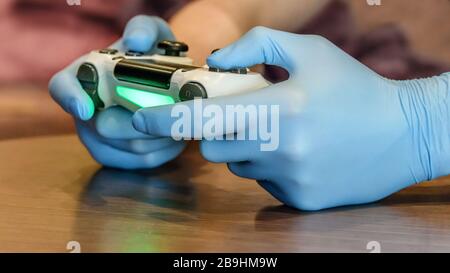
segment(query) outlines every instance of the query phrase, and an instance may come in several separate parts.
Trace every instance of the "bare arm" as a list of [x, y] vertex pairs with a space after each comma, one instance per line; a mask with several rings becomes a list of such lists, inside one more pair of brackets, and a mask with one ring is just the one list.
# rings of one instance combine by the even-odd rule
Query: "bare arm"
[[178, 39], [187, 42], [190, 46], [190, 56], [194, 59], [197, 64], [203, 64], [206, 58], [213, 49], [223, 47], [228, 44], [237, 39], [248, 30], [255, 26], [260, 25], [282, 30], [287, 31], [294, 31], [304, 24], [321, 9], [330, 0], [216, 0], [198, 0], [189, 4], [177, 13], [169, 22], [175, 34]]

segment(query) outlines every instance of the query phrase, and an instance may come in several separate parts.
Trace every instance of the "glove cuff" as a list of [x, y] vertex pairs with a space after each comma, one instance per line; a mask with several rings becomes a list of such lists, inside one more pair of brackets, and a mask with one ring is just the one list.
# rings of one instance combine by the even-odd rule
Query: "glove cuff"
[[431, 180], [437, 177], [450, 174], [450, 73], [445, 73], [440, 76], [430, 78], [413, 80], [402, 81], [398, 82], [400, 100], [403, 111], [411, 132], [413, 148], [417, 153], [417, 159], [418, 163], [413, 171], [418, 182], [425, 180]]

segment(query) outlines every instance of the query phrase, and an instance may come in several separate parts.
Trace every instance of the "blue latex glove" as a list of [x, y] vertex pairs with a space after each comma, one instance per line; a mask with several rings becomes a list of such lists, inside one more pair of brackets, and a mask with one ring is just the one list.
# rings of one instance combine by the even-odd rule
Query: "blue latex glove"
[[[120, 107], [113, 107], [94, 115], [94, 105], [91, 99], [83, 89], [76, 77], [76, 73], [80, 64], [84, 61], [85, 57], [82, 57], [58, 73], [52, 78], [49, 84], [50, 93], [53, 98], [63, 109], [74, 117], [79, 137], [95, 160], [104, 165], [118, 168], [131, 169], [156, 167], [176, 157], [185, 147], [185, 143], [175, 141], [171, 138], [150, 136], [138, 132], [133, 128], [131, 123], [132, 113]], [[135, 16], [126, 26], [123, 37], [111, 46], [122, 51], [131, 50], [151, 53], [155, 51], [156, 42], [163, 39], [175, 39], [168, 26], [162, 19], [156, 17], [142, 16]]]
[[[393, 81], [381, 77], [322, 37], [310, 35], [298, 35], [257, 27], [252, 30], [235, 43], [211, 55], [208, 60], [208, 65], [225, 69], [236, 67], [247, 67], [262, 63], [281, 66], [291, 74], [289, 80], [252, 93], [203, 100], [203, 107], [216, 104], [225, 112], [226, 105], [279, 105], [279, 147], [273, 151], [261, 151], [260, 141], [201, 140], [201, 152], [206, 159], [215, 162], [226, 162], [232, 172], [239, 176], [257, 180], [259, 184], [276, 198], [290, 206], [305, 210], [317, 210], [331, 207], [364, 203], [376, 201], [412, 184], [450, 173], [450, 163], [449, 74], [428, 79], [407, 81]], [[138, 131], [164, 136], [171, 136], [171, 125], [179, 118], [171, 117], [172, 106], [141, 109], [133, 116], [133, 125]], [[182, 102], [192, 110], [194, 101]], [[188, 132], [173, 137], [188, 137], [193, 131]], [[240, 130], [248, 130], [252, 123], [248, 122]], [[200, 117], [193, 114], [192, 124]], [[225, 134], [234, 133], [225, 130]]]

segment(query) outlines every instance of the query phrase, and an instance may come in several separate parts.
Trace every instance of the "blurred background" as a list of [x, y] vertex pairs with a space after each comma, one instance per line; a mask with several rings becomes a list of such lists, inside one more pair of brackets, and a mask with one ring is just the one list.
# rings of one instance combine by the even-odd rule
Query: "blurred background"
[[[123, 28], [128, 19], [137, 14], [157, 15], [167, 20], [191, 1], [182, 0], [81, 0], [82, 6], [69, 6], [66, 0], [1, 0], [0, 5], [0, 53], [2, 61], [0, 68], [0, 139], [67, 133], [74, 132], [71, 118], [58, 107], [48, 95], [47, 84], [52, 75], [86, 52], [107, 46], [120, 37]], [[333, 0], [326, 8], [297, 33], [319, 34], [325, 36], [353, 56], [384, 76], [395, 79], [405, 79], [431, 76], [450, 70], [450, 0], [411, 1], [407, 0], [381, 0], [381, 6], [369, 6], [366, 0]], [[285, 72], [269, 66], [266, 70], [266, 77], [273, 81], [280, 81], [286, 77]]]

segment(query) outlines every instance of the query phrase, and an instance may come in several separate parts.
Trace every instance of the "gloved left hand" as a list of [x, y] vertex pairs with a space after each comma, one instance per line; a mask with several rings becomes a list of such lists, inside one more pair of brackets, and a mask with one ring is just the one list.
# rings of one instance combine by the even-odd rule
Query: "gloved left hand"
[[[126, 169], [147, 168], [156, 167], [163, 164], [179, 155], [185, 146], [184, 142], [175, 141], [170, 138], [144, 135], [133, 128], [131, 123], [132, 113], [120, 107], [111, 107], [94, 115], [94, 106], [91, 99], [82, 88], [76, 77], [77, 68], [84, 61], [85, 57], [81, 57], [72, 64], [55, 75], [51, 80], [49, 84], [50, 93], [53, 98], [63, 109], [74, 117], [79, 137], [96, 161], [106, 166]], [[121, 51], [132, 50], [152, 54], [155, 50], [156, 42], [165, 39], [174, 39], [173, 35], [167, 24], [160, 18], [140, 15], [130, 20], [125, 29], [123, 37], [111, 46]]]

